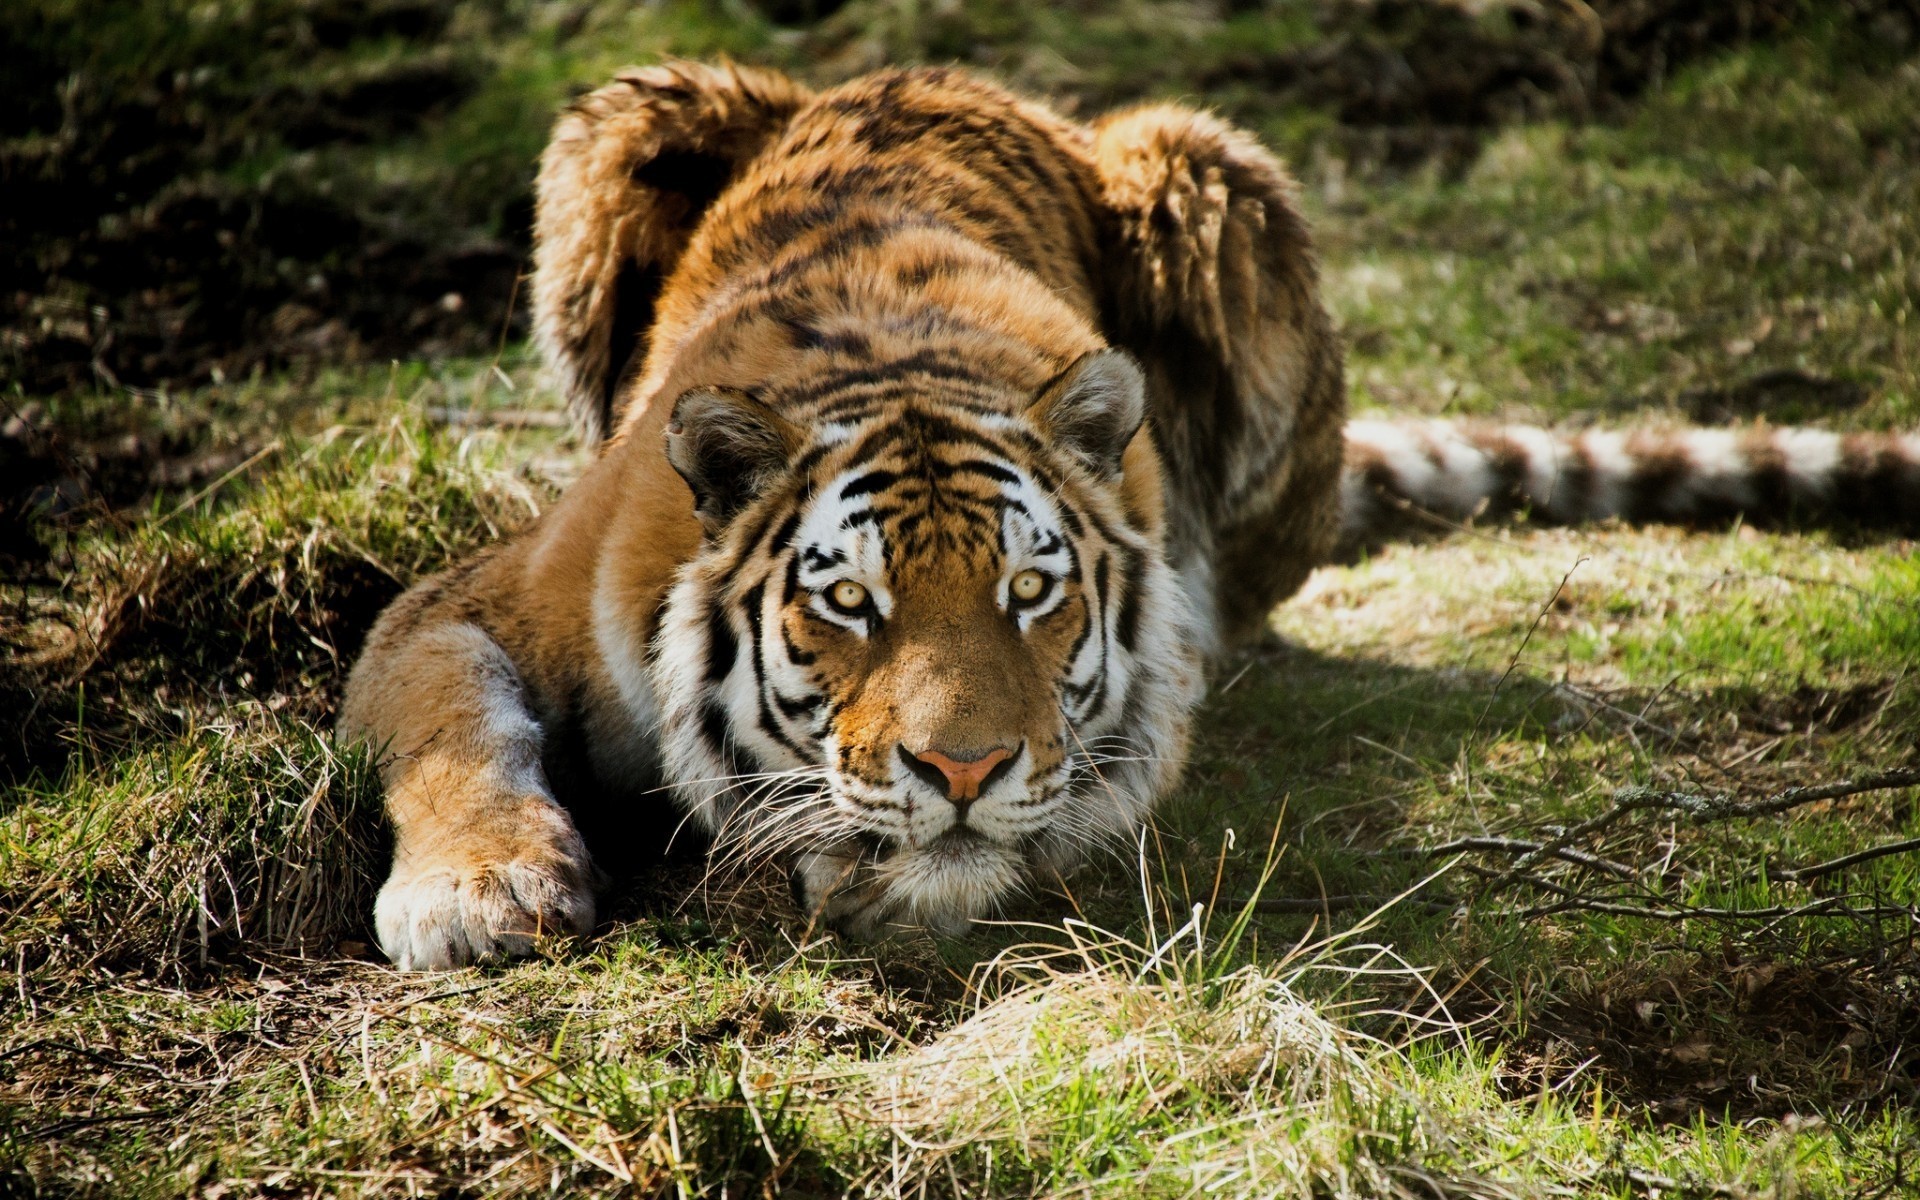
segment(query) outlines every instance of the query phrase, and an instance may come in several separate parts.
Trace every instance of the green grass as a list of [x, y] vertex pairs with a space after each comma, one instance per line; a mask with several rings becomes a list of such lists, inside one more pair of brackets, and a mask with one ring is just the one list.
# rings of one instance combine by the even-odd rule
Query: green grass
[[[1746, 799], [1913, 762], [1920, 723], [1920, 576], [1913, 542], [1743, 529], [1472, 530], [1323, 571], [1273, 618], [1277, 640], [1228, 667], [1203, 713], [1192, 769], [1138, 855], [1100, 863], [970, 938], [862, 953], [827, 942], [798, 947], [770, 886], [698, 891], [699, 864], [675, 863], [609, 902], [617, 918], [589, 947], [432, 979], [394, 975], [366, 943], [383, 842], [365, 764], [336, 757], [324, 735], [358, 632], [397, 589], [529, 518], [578, 465], [552, 432], [444, 425], [446, 411], [544, 406], [522, 349], [504, 356], [240, 379], [188, 391], [11, 398], [35, 423], [76, 440], [146, 439], [182, 480], [136, 487], [141, 505], [41, 515], [48, 568], [4, 589], [1, 688], [17, 737], [0, 825], [0, 1195], [659, 1194], [1485, 1196], [1897, 1196], [1910, 1187], [1920, 1136], [1912, 1105], [1920, 993], [1908, 919], [1656, 920], [1609, 912], [1516, 916], [1552, 892], [1494, 885], [1509, 857], [1419, 851], [1460, 837], [1537, 839], [1606, 810], [1619, 787], [1646, 784]], [[1348, 172], [1302, 151], [1332, 305], [1348, 337], [1357, 400], [1393, 410], [1621, 420], [1719, 405], [1843, 428], [1920, 425], [1913, 324], [1920, 73], [1854, 33], [1821, 24], [1693, 66], [1601, 124], [1533, 122], [1493, 131], [1470, 168]], [[1803, 884], [1768, 875], [1920, 835], [1912, 788], [1710, 824], [1639, 814], [1579, 846], [1630, 866], [1639, 903], [1754, 909], [1842, 896], [1893, 908], [1920, 906], [1920, 855], [1888, 855]], [[1155, 64], [1135, 60], [1144, 6], [1076, 26], [1055, 7], [855, 6], [843, 23], [894, 55], [979, 57], [1093, 97], [1151, 66], [1144, 90], [1175, 94], [1223, 64], [1310, 37], [1291, 8], [1178, 26]], [[509, 64], [418, 142], [362, 147], [355, 162], [417, 195], [446, 160], [541, 126], [519, 111], [659, 45], [780, 57], [795, 51], [758, 18], [703, 24], [691, 8], [588, 9], [584, 32], [544, 9], [491, 53]], [[1310, 150], [1325, 118], [1225, 81], [1214, 94], [1286, 145]], [[1562, 861], [1535, 870], [1539, 883], [1593, 893], [1622, 883]], [[1323, 911], [1248, 912], [1253, 900], [1362, 899]], [[1846, 386], [1780, 388], [1780, 371]]]
[[[1522, 125], [1499, 135], [1462, 179], [1431, 172], [1384, 191], [1321, 188], [1331, 293], [1353, 345], [1355, 399], [1397, 409], [1553, 415], [1680, 410], [1688, 393], [1727, 388], [1774, 371], [1859, 383], [1863, 402], [1844, 419], [1872, 428], [1920, 424], [1920, 324], [1916, 324], [1915, 212], [1920, 212], [1920, 177], [1912, 169], [1920, 139], [1910, 117], [1920, 99], [1920, 71], [1840, 30], [1816, 27], [1800, 39], [1750, 50], [1686, 74], [1615, 125]], [[1759, 412], [1781, 423], [1829, 418], [1827, 410], [1781, 387], [1760, 395]]]

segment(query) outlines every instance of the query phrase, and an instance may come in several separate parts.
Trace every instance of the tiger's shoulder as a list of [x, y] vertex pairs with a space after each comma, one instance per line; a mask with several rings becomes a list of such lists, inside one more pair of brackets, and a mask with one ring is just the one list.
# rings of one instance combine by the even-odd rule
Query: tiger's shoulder
[[1096, 270], [1101, 229], [1083, 132], [1046, 110], [963, 73], [925, 68], [866, 77], [810, 98], [716, 198], [661, 285], [626, 386], [612, 407], [630, 417], [700, 384], [751, 389], [784, 407], [834, 381], [821, 378], [862, 364], [999, 378], [1028, 393], [1096, 344]]

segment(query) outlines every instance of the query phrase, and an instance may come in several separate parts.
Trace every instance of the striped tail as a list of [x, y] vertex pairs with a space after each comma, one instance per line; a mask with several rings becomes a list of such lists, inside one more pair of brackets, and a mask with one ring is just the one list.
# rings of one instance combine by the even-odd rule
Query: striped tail
[[1346, 424], [1340, 557], [1413, 531], [1476, 518], [1521, 515], [1546, 523], [1571, 524], [1617, 517], [1633, 522], [1715, 523], [1741, 516], [1760, 525], [1819, 524], [1867, 527], [1909, 536], [1920, 535], [1920, 434], [1838, 433], [1799, 427], [1694, 428], [1558, 433], [1535, 427], [1359, 420]]

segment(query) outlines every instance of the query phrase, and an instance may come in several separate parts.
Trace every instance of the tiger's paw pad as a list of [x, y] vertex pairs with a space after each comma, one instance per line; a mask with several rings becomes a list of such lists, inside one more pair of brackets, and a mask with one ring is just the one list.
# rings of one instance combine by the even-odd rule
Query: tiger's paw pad
[[540, 937], [585, 935], [594, 923], [594, 900], [585, 868], [572, 862], [543, 863], [518, 860], [462, 869], [438, 866], [396, 871], [381, 889], [375, 908], [376, 930], [383, 951], [400, 970], [441, 970], [529, 954]]

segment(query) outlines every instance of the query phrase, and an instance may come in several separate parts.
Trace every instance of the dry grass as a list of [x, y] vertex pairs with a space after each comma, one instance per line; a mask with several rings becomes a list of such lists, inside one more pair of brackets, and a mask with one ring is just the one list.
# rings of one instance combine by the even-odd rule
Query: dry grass
[[364, 761], [339, 758], [323, 735], [292, 722], [269, 722], [243, 708], [163, 749], [144, 754], [96, 775], [79, 763], [69, 787], [20, 790], [0, 819], [0, 936], [0, 958], [19, 972], [19, 987], [51, 990], [130, 967], [151, 977], [181, 980], [200, 974], [238, 947], [269, 952], [324, 953], [362, 926], [385, 851], [376, 780]]

